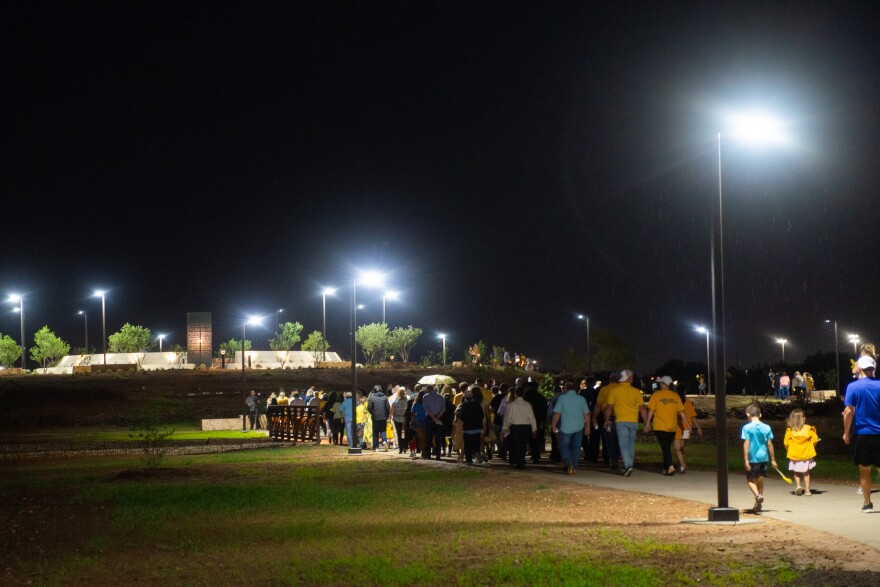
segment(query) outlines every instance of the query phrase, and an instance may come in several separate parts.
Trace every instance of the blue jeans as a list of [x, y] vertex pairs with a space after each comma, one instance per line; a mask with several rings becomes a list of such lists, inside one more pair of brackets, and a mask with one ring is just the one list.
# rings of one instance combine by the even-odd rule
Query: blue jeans
[[373, 450], [377, 450], [378, 448], [380, 438], [383, 443], [387, 443], [387, 420], [374, 420], [373, 424], [372, 437], [373, 435], [372, 442]]
[[350, 448], [355, 448], [359, 446], [357, 436], [354, 432], [353, 424], [353, 420], [345, 420], [346, 433], [348, 438]]
[[442, 436], [443, 427], [442, 424], [438, 424], [430, 417], [426, 419], [426, 440], [422, 455], [423, 458], [431, 458], [432, 448], [434, 449], [434, 455], [436, 459], [440, 460], [440, 455], [441, 445], [444, 440]]
[[638, 428], [638, 424], [634, 422], [621, 422], [617, 421], [615, 425], [621, 455], [625, 469], [632, 468], [634, 463], [635, 447], [635, 439]]
[[559, 437], [559, 449], [563, 463], [567, 467], [570, 463], [576, 471], [577, 469], [583, 440], [584, 428], [574, 433], [568, 433], [560, 432]]

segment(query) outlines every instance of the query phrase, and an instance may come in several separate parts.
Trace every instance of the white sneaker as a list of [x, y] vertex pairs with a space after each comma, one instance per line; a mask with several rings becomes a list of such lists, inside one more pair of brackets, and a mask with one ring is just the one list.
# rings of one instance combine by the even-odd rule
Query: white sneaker
[[861, 487], [862, 486], [859, 486], [856, 492], [856, 494], [861, 495], [863, 495], [863, 491]]

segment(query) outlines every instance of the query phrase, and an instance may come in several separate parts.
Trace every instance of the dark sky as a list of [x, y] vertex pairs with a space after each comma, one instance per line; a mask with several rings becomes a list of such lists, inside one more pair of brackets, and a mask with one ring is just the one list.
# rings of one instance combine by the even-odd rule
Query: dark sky
[[[345, 286], [356, 268], [380, 268], [403, 297], [387, 305], [390, 326], [413, 324], [427, 331], [416, 353], [434, 347], [433, 335], [446, 331], [454, 354], [479, 338], [560, 367], [566, 347], [584, 348], [585, 333], [574, 314], [589, 313], [593, 327], [610, 329], [633, 348], [637, 369], [652, 370], [670, 357], [703, 361], [705, 340], [691, 328], [710, 319], [708, 217], [718, 187], [715, 141], [726, 111], [762, 106], [783, 118], [793, 139], [785, 148], [752, 150], [732, 141], [724, 144], [725, 260], [728, 364], [778, 360], [777, 336], [788, 337], [787, 359], [832, 348], [833, 336], [822, 320], [837, 317], [841, 330], [872, 339], [880, 329], [876, 218], [880, 36], [870, 3], [719, 3], [303, 2], [73, 2], [52, 4], [5, 2], [0, 9], [3, 74], [0, 86], [0, 185], [4, 250], [0, 264], [0, 293], [25, 293], [28, 337], [45, 323], [75, 346], [83, 345], [80, 309], [88, 309], [93, 346], [100, 328], [100, 303], [88, 295], [96, 287], [108, 288], [108, 332], [129, 320], [183, 342], [186, 311], [213, 311], [216, 343], [239, 333], [241, 315], [282, 309], [310, 331], [321, 327], [321, 286]], [[348, 293], [328, 301], [328, 339], [348, 357]], [[377, 293], [363, 290], [364, 321], [381, 319]], [[17, 315], [1, 312], [0, 331], [19, 339]], [[254, 331], [258, 348], [270, 329]]]

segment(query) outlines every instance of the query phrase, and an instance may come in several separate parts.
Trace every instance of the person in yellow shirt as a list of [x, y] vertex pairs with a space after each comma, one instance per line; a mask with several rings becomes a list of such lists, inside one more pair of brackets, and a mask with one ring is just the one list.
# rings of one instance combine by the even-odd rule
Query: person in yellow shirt
[[670, 376], [662, 376], [657, 381], [659, 389], [652, 394], [648, 402], [648, 414], [646, 419], [645, 432], [649, 432], [653, 429], [661, 449], [663, 460], [663, 474], [668, 477], [675, 474], [676, 470], [672, 462], [671, 448], [678, 425], [679, 416], [688, 425], [684, 407], [678, 394], [672, 391], [673, 381]]
[[674, 445], [679, 464], [679, 474], [685, 474], [687, 467], [684, 454], [684, 441], [691, 438], [694, 426], [696, 428], [698, 436], [702, 439], [702, 430], [696, 419], [697, 415], [693, 402], [687, 398], [685, 392], [681, 391], [680, 396], [684, 409], [684, 413], [689, 426], [685, 427], [683, 419], [679, 419], [679, 425], [675, 435]]
[[638, 422], [640, 415], [643, 420], [647, 421], [647, 414], [641, 391], [632, 386], [633, 372], [629, 370], [623, 370], [620, 375], [618, 384], [609, 395], [605, 412], [605, 430], [611, 429], [611, 417], [613, 413], [615, 419], [614, 424], [621, 455], [624, 463], [624, 477], [630, 477], [634, 470], [635, 440], [638, 429]]
[[784, 445], [787, 450], [787, 457], [789, 461], [789, 470], [793, 472], [796, 484], [795, 495], [812, 495], [810, 488], [810, 470], [814, 468], [816, 464], [814, 459], [816, 455], [815, 445], [819, 440], [815, 427], [806, 424], [803, 410], [795, 409], [790, 414], [787, 422], [788, 426], [784, 439]]
[[594, 430], [598, 425], [599, 435], [601, 439], [602, 451], [602, 458], [604, 462], [610, 465], [611, 472], [617, 470], [620, 453], [616, 433], [613, 427], [606, 427], [605, 410], [609, 396], [614, 388], [618, 385], [618, 380], [619, 374], [612, 372], [609, 376], [609, 382], [600, 388], [597, 398], [595, 408], [592, 414], [592, 421]]

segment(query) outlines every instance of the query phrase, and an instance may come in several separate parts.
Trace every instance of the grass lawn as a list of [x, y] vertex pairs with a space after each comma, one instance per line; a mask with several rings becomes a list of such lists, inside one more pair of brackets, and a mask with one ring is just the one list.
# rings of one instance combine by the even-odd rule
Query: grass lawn
[[[746, 527], [720, 531], [678, 524], [682, 516], [706, 510], [696, 503], [692, 512], [675, 500], [654, 496], [634, 498], [634, 494], [562, 483], [510, 472], [478, 470], [367, 456], [349, 457], [337, 447], [321, 446], [167, 458], [161, 469], [147, 470], [137, 458], [70, 459], [5, 463], [0, 492], [2, 535], [0, 567], [4, 583], [107, 585], [125, 583], [152, 585], [248, 584], [365, 585], [757, 585], [797, 583], [809, 578], [810, 568], [797, 566], [777, 551], [766, 551], [756, 560]], [[614, 513], [638, 507], [638, 522], [616, 520]], [[707, 541], [722, 543], [723, 548], [707, 547]], [[690, 454], [696, 464], [698, 449]]]
[[[134, 439], [130, 436], [134, 430], [123, 427], [100, 426], [80, 427], [58, 428], [33, 432], [22, 431], [15, 434], [14, 438], [6, 437], [7, 442], [38, 443], [43, 442], [86, 442], [109, 441], [130, 441]], [[265, 433], [235, 430], [229, 431], [201, 431], [199, 423], [160, 424], [159, 428], [175, 431], [168, 440], [239, 439], [246, 438], [257, 438], [266, 437]]]

